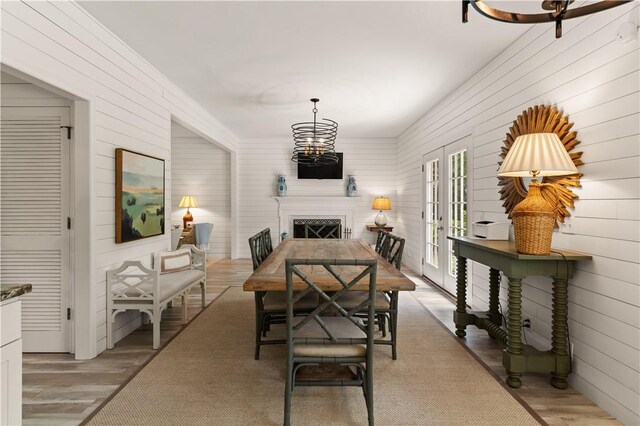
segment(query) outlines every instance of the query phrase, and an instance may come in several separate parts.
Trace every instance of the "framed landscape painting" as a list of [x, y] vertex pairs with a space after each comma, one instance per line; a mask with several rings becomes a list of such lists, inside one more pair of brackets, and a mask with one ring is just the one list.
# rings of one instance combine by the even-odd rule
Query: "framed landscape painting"
[[116, 243], [122, 243], [164, 234], [165, 214], [164, 175], [164, 160], [119, 148], [116, 151]]

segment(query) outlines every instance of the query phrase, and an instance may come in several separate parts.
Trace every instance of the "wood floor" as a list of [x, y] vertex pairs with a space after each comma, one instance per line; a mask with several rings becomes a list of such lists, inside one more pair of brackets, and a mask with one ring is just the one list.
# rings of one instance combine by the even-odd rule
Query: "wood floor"
[[[23, 397], [23, 425], [78, 425], [85, 419], [121, 385], [130, 379], [156, 352], [151, 349], [151, 325], [145, 325], [116, 344], [115, 349], [106, 351], [94, 359], [86, 361], [76, 361], [70, 354], [24, 354]], [[599, 425], [620, 424], [573, 388], [561, 391], [551, 387], [546, 376], [525, 375], [522, 388], [515, 391], [524, 401], [550, 425]], [[212, 301], [229, 286], [239, 286], [252, 272], [250, 260], [222, 260], [209, 266], [207, 270], [207, 283], [208, 301]], [[451, 313], [454, 307], [452, 298], [429, 285], [420, 278], [408, 272], [409, 277], [418, 285], [414, 296], [450, 330], [454, 329]], [[469, 327], [466, 339], [460, 341], [469, 348], [496, 374], [503, 380], [505, 376], [501, 361], [501, 345], [479, 330]], [[174, 336], [182, 327], [180, 322], [181, 306], [177, 302], [173, 308], [166, 310], [163, 314], [161, 339], [163, 344]], [[188, 311], [191, 319], [200, 312], [199, 296], [194, 294], [189, 300]]]

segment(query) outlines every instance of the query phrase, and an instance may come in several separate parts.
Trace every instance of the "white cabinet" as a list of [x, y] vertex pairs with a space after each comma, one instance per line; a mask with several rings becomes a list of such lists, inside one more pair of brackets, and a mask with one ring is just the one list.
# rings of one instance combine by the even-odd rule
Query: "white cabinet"
[[0, 410], [0, 425], [20, 425], [22, 421], [22, 350], [21, 327], [21, 301], [17, 297], [1, 302], [0, 307]]

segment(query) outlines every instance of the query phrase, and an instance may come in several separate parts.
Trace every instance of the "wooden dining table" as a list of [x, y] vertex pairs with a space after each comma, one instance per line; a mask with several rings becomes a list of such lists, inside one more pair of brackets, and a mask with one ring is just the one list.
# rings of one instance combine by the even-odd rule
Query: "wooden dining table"
[[[243, 284], [243, 290], [253, 292], [276, 291], [286, 291], [285, 260], [293, 258], [298, 259], [358, 259], [362, 260], [377, 259], [376, 291], [415, 291], [415, 284], [394, 266], [381, 257], [375, 251], [366, 241], [351, 239], [303, 239], [291, 238], [283, 240], [266, 259]], [[316, 284], [325, 291], [339, 291], [343, 286], [321, 265], [299, 265], [298, 268]], [[354, 266], [336, 266], [336, 270], [347, 282], [354, 278], [362, 271], [362, 267]], [[304, 290], [307, 286], [299, 277], [294, 277], [294, 290]], [[351, 288], [351, 290], [368, 290], [368, 280], [363, 280]]]

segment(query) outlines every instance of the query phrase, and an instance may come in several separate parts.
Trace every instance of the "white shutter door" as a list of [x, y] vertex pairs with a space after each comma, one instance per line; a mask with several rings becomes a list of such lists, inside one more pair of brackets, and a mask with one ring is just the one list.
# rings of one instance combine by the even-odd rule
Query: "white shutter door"
[[69, 306], [69, 232], [66, 225], [69, 208], [69, 143], [66, 129], [60, 127], [69, 125], [69, 107], [2, 107], [0, 122], [0, 231], [1, 238], [0, 275], [1, 283], [31, 283], [33, 287], [32, 293], [24, 296], [22, 305], [23, 337], [23, 352], [68, 352], [70, 348], [69, 327], [66, 311]]

